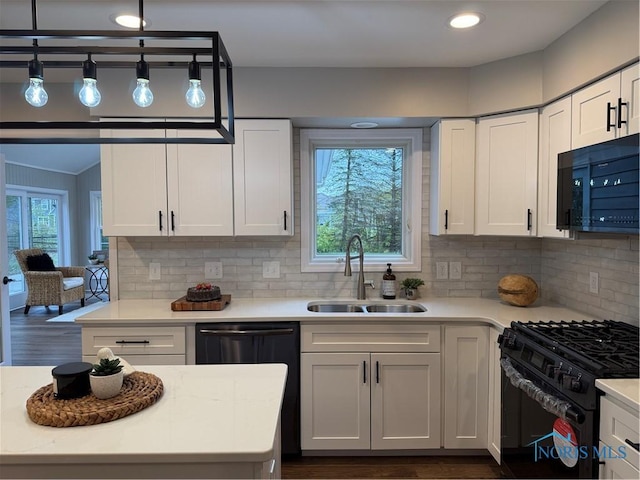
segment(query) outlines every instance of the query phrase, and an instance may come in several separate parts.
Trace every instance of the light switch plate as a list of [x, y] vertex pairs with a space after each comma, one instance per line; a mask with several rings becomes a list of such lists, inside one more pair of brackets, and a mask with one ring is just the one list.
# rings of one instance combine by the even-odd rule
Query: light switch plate
[[589, 281], [589, 289], [590, 293], [598, 294], [599, 292], [599, 274], [596, 272], [590, 272]]
[[446, 262], [436, 262], [436, 277], [439, 281], [440, 280], [448, 279], [448, 263]]
[[152, 280], [160, 280], [161, 278], [161, 264], [157, 262], [151, 262], [149, 265], [149, 279]]
[[268, 261], [263, 263], [263, 278], [280, 278], [280, 261]]
[[450, 262], [449, 265], [449, 278], [452, 279], [461, 279], [461, 262]]
[[205, 279], [223, 279], [223, 269], [222, 262], [205, 262], [204, 275]]

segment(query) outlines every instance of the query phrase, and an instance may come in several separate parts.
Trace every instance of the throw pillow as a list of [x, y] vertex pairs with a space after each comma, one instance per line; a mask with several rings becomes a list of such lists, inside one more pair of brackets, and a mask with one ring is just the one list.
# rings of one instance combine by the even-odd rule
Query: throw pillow
[[40, 255], [35, 255], [27, 256], [26, 260], [27, 266], [30, 271], [56, 271], [52, 258], [46, 253], [44, 253]]

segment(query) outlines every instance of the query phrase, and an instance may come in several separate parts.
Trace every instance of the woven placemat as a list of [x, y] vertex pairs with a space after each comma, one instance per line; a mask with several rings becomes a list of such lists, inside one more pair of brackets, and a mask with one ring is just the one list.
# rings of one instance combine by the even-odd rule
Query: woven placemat
[[142, 410], [156, 402], [163, 393], [163, 385], [161, 380], [153, 374], [136, 371], [124, 378], [122, 388], [119, 394], [109, 399], [99, 399], [92, 394], [73, 399], [58, 399], [54, 397], [52, 383], [42, 387], [32, 394], [26, 403], [27, 412], [31, 420], [40, 425], [59, 427], [66, 427], [90, 425], [104, 423], [119, 419]]

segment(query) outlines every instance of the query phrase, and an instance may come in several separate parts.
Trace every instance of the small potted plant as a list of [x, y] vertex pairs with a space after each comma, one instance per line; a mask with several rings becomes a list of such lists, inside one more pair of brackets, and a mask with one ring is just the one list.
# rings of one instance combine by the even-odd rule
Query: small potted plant
[[424, 285], [424, 281], [419, 278], [406, 278], [400, 283], [405, 293], [406, 298], [410, 300], [414, 300], [418, 298], [418, 287]]
[[93, 254], [89, 254], [91, 255], [88, 255], [88, 258], [92, 266], [98, 264], [98, 260], [99, 262], [97, 255]]
[[90, 374], [90, 384], [93, 394], [100, 399], [107, 399], [115, 396], [119, 393], [122, 386], [124, 377], [123, 366], [118, 358], [102, 358], [98, 364], [94, 364], [92, 372]]

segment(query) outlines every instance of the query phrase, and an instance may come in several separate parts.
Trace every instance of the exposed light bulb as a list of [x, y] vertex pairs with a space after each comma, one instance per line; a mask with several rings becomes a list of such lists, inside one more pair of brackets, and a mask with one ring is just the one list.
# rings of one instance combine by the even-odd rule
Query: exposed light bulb
[[29, 80], [30, 84], [25, 93], [25, 100], [31, 105], [35, 107], [43, 107], [48, 101], [48, 95], [43, 84], [43, 64], [35, 58], [28, 63], [29, 73]]
[[137, 85], [133, 93], [132, 98], [136, 105], [143, 108], [150, 106], [153, 102], [154, 98], [153, 94], [149, 86], [149, 68], [148, 63], [142, 58], [136, 65], [137, 81]]
[[200, 64], [195, 60], [196, 56], [194, 53], [193, 60], [189, 64], [188, 72], [189, 74], [189, 88], [186, 93], [185, 98], [188, 105], [193, 108], [200, 108], [205, 104], [206, 96], [201, 87], [201, 79]]
[[92, 61], [89, 54], [89, 59], [83, 62], [83, 86], [80, 91], [78, 96], [82, 104], [88, 107], [96, 107], [101, 102], [101, 95], [97, 87], [97, 70], [95, 62]]

